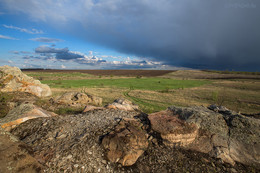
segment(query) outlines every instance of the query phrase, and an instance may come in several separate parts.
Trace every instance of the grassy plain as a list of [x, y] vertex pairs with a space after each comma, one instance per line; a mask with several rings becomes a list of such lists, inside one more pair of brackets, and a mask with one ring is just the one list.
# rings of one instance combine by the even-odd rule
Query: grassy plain
[[205, 71], [191, 71], [178, 71], [165, 74], [161, 76], [143, 77], [139, 74], [137, 77], [121, 76], [117, 76], [109, 74], [103, 75], [96, 75], [78, 72], [71, 73], [61, 72], [25, 72], [30, 76], [40, 79], [42, 83], [48, 84], [52, 89], [54, 96], [59, 95], [68, 91], [85, 91], [90, 94], [104, 98], [103, 99], [104, 105], [111, 102], [115, 99], [120, 97], [124, 97], [131, 100], [140, 106], [143, 111], [149, 113], [166, 109], [167, 107], [172, 105], [181, 106], [187, 106], [202, 105], [207, 106], [214, 103], [225, 106], [233, 110], [243, 113], [251, 114], [260, 112], [260, 75], [248, 73], [249, 74], [241, 74], [231, 73], [225, 74], [217, 72]]

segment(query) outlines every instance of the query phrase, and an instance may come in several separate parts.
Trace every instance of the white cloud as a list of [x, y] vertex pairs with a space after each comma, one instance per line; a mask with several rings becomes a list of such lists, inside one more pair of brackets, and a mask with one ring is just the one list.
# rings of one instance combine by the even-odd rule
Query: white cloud
[[3, 35], [0, 35], [0, 39], [6, 39], [13, 40], [17, 40], [19, 39], [15, 38]]
[[29, 40], [41, 42], [46, 43], [54, 43], [63, 41], [64, 40], [54, 38], [40, 37], [39, 38], [35, 38], [29, 39]]
[[66, 69], [66, 66], [62, 64], [61, 67], [62, 69]]
[[34, 28], [30, 30], [25, 28], [15, 27], [17, 26], [7, 25], [3, 24], [4, 27], [10, 29], [19, 30], [17, 31], [24, 32], [30, 34], [42, 34], [45, 33], [41, 30], [34, 29]]

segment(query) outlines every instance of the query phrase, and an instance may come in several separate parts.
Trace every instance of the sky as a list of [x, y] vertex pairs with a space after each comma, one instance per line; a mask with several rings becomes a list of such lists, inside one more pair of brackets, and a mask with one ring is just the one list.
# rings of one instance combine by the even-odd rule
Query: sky
[[17, 66], [21, 68], [75, 69], [206, 69], [248, 71], [260, 71], [260, 0], [254, 0], [76, 0], [0, 0], [0, 65], [6, 65]]

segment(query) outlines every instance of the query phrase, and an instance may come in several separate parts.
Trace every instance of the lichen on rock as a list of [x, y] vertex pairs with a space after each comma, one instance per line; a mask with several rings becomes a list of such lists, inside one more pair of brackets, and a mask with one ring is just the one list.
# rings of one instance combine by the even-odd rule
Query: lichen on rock
[[1, 86], [0, 91], [3, 92], [13, 92], [17, 91], [22, 92], [26, 92], [30, 93], [39, 97], [47, 97], [53, 95], [49, 86], [45, 84], [41, 84], [41, 82], [39, 80], [35, 80], [31, 77], [30, 77], [23, 73], [22, 72], [18, 67], [11, 67], [6, 65], [0, 67], [0, 80]]

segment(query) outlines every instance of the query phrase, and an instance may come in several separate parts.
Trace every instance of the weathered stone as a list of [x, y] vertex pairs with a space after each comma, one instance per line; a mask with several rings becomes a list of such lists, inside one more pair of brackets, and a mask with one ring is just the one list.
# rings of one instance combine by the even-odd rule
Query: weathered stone
[[114, 131], [110, 132], [109, 135], [105, 136], [103, 140], [102, 139], [102, 144], [107, 151], [106, 155], [109, 161], [117, 163], [120, 163], [124, 166], [129, 166], [133, 165], [140, 156], [141, 156], [148, 146], [148, 141], [146, 137], [146, 133], [142, 128], [142, 123], [139, 121], [135, 119], [123, 119], [119, 124], [119, 125], [115, 127]]
[[42, 83], [38, 80], [35, 80], [31, 77], [27, 76], [26, 74], [22, 73], [20, 69], [16, 67], [5, 66], [1, 66], [0, 69], [0, 83], [1, 83], [0, 87], [0, 91], [3, 92], [13, 92], [17, 91], [22, 92], [26, 92], [30, 93], [39, 97], [44, 97], [51, 96], [52, 93], [48, 85], [44, 84], [40, 84]]
[[103, 107], [96, 107], [91, 105], [87, 105], [86, 107], [85, 105], [85, 109], [84, 107], [83, 113], [90, 111], [96, 110], [100, 110], [105, 108]]
[[118, 109], [128, 111], [134, 111], [139, 110], [139, 109], [138, 105], [135, 105], [130, 101], [126, 99], [120, 98], [118, 99], [117, 99], [112, 103], [107, 105], [106, 108], [111, 109]]
[[8, 132], [4, 131], [0, 126], [0, 172], [4, 173], [7, 172], [12, 172], [10, 173], [19, 172], [25, 172], [36, 173], [41, 172], [42, 168], [43, 168], [32, 155], [33, 152], [31, 148], [25, 144], [21, 142], [14, 136]]
[[63, 95], [58, 97], [54, 99], [52, 99], [53, 103], [58, 104], [73, 106], [84, 106], [89, 104], [98, 105], [102, 105], [102, 98], [101, 98], [94, 96], [88, 95], [84, 93], [76, 92], [68, 92], [64, 94]]
[[22, 103], [22, 104], [16, 107], [10, 111], [9, 112], [4, 118], [0, 119], [0, 121], [1, 127], [8, 131], [9, 131], [17, 125], [18, 125], [30, 119], [32, 119], [42, 117], [49, 117], [56, 116], [56, 114], [42, 109], [30, 103]]
[[150, 114], [148, 117], [151, 123], [151, 126], [153, 130], [161, 134], [162, 139], [163, 139], [165, 144], [170, 145], [186, 146], [187, 145], [193, 142], [197, 136], [198, 132], [198, 128], [195, 124], [191, 123], [187, 123], [183, 120], [179, 119], [176, 115], [174, 117], [172, 112], [168, 110], [169, 111], [163, 111], [156, 113]]
[[229, 143], [229, 148], [230, 156], [236, 161], [238, 161], [242, 163], [250, 165], [254, 165], [260, 167], [260, 119], [257, 119], [240, 115], [237, 115], [233, 117], [229, 117], [229, 126], [231, 127], [229, 132], [230, 136]]
[[260, 166], [260, 120], [248, 117], [238, 114], [223, 107], [211, 107], [212, 111], [204, 107], [192, 107], [188, 108], [174, 107], [170, 107], [169, 110], [172, 111], [173, 115], [178, 116], [179, 119], [184, 120], [188, 123], [195, 123], [199, 128], [199, 132], [195, 140], [188, 147], [188, 149], [196, 150], [201, 152], [208, 153], [214, 157], [221, 158], [222, 160], [231, 164], [235, 164], [235, 161], [245, 164], [256, 166]]

